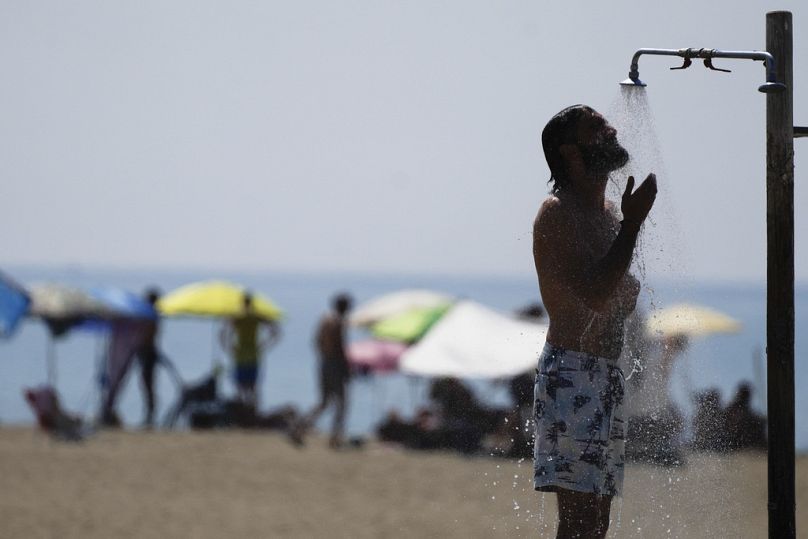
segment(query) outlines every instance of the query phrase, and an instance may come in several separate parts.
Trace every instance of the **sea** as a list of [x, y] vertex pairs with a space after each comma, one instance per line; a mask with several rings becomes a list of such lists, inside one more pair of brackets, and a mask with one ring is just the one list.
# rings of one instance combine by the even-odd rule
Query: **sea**
[[[199, 280], [224, 279], [239, 283], [274, 300], [285, 312], [280, 343], [263, 357], [259, 389], [259, 408], [267, 411], [289, 404], [304, 412], [317, 402], [316, 358], [312, 332], [334, 293], [348, 291], [358, 304], [388, 292], [414, 288], [435, 290], [476, 301], [506, 313], [540, 300], [535, 278], [434, 275], [399, 275], [348, 273], [235, 272], [116, 270], [77, 267], [57, 268], [11, 267], [3, 270], [23, 285], [44, 282], [58, 282], [82, 287], [115, 286], [138, 293], [153, 285], [165, 292]], [[686, 415], [692, 414], [692, 394], [711, 387], [719, 390], [726, 405], [742, 382], [752, 383], [754, 408], [764, 414], [766, 407], [766, 294], [765, 283], [656, 282], [646, 277], [641, 301], [651, 309], [682, 302], [702, 304], [726, 313], [743, 323], [741, 333], [696, 338], [675, 364], [668, 389], [672, 399]], [[0, 341], [0, 425], [33, 425], [34, 417], [22, 395], [23, 389], [46, 382], [49, 335], [42, 321], [26, 318], [10, 338]], [[99, 405], [99, 365], [104, 355], [105, 333], [97, 331], [75, 330], [55, 341], [57, 391], [65, 409], [92, 419], [97, 413]], [[187, 385], [203, 379], [220, 363], [226, 368], [218, 387], [223, 397], [234, 395], [227, 356], [217, 344], [221, 320], [198, 318], [163, 318], [159, 343]], [[376, 426], [392, 411], [406, 417], [427, 402], [429, 380], [396, 373], [354, 378], [350, 391], [348, 430], [351, 436], [371, 436]], [[799, 284], [795, 296], [796, 448], [804, 453], [808, 448], [808, 284]], [[143, 402], [136, 365], [129, 376], [118, 404], [118, 412], [127, 427], [138, 428], [143, 418]], [[494, 406], [508, 403], [508, 385], [502, 381], [467, 380], [479, 399]], [[158, 413], [163, 415], [178, 397], [178, 385], [166, 372], [157, 371]], [[364, 331], [351, 328], [349, 339], [368, 338]], [[323, 416], [319, 427], [328, 428], [330, 417]]]

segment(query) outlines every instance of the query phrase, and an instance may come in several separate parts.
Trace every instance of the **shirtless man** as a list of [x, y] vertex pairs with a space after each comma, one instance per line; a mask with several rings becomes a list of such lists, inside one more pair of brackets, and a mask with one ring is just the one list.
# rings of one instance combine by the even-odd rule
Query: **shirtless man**
[[339, 294], [333, 298], [331, 311], [325, 314], [320, 321], [315, 334], [315, 345], [319, 356], [320, 378], [320, 403], [306, 415], [292, 433], [292, 439], [298, 445], [303, 443], [303, 437], [307, 429], [311, 427], [331, 403], [335, 406], [333, 425], [329, 442], [330, 448], [337, 449], [343, 445], [344, 425], [347, 405], [346, 388], [350, 378], [350, 372], [345, 345], [345, 334], [347, 317], [352, 305], [352, 298], [346, 294]]
[[551, 173], [552, 193], [543, 203], [534, 222], [534, 257], [542, 299], [550, 319], [546, 342], [539, 361], [534, 392], [536, 428], [534, 455], [534, 489], [558, 493], [559, 525], [557, 537], [605, 537], [608, 528], [611, 498], [621, 492], [623, 476], [625, 424], [622, 417], [624, 377], [616, 362], [622, 351], [624, 319], [634, 310], [640, 283], [628, 272], [640, 228], [656, 199], [656, 177], [651, 173], [635, 192], [633, 177], [629, 177], [621, 203], [622, 222], [613, 204], [604, 198], [609, 174], [627, 164], [630, 155], [617, 141], [616, 132], [602, 116], [588, 106], [578, 105], [562, 110], [550, 120], [542, 132], [542, 145]]

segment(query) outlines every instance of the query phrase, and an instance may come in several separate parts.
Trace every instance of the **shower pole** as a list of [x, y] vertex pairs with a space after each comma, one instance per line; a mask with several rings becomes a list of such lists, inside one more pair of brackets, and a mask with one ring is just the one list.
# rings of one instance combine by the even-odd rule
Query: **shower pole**
[[795, 449], [794, 318], [794, 155], [793, 142], [795, 131], [793, 120], [792, 29], [792, 13], [785, 11], [774, 11], [766, 14], [766, 49], [775, 59], [779, 81], [785, 84], [785, 91], [766, 94], [767, 172], [766, 184], [767, 202], [767, 374], [768, 454], [768, 538], [796, 538], [795, 507]]

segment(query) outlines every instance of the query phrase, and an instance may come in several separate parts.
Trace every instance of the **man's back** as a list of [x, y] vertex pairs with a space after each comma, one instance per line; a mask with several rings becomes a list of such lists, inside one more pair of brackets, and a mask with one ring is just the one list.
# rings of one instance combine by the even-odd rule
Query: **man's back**
[[246, 315], [241, 317], [233, 319], [231, 322], [233, 333], [232, 351], [234, 359], [237, 363], [253, 363], [258, 361], [259, 352], [258, 339], [258, 331], [261, 321], [257, 316], [251, 315]]
[[343, 334], [344, 330], [342, 317], [333, 312], [330, 312], [323, 316], [318, 327], [316, 342], [319, 354], [322, 360], [345, 360], [345, 355]]

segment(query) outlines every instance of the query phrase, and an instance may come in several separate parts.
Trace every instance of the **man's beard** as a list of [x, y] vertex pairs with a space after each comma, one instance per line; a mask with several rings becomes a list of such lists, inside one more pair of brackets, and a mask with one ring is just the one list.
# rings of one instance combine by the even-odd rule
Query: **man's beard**
[[588, 146], [580, 146], [581, 156], [587, 172], [598, 174], [607, 174], [624, 166], [628, 163], [630, 157], [626, 149], [621, 146], [615, 137], [600, 143]]

